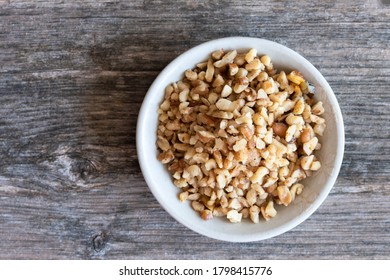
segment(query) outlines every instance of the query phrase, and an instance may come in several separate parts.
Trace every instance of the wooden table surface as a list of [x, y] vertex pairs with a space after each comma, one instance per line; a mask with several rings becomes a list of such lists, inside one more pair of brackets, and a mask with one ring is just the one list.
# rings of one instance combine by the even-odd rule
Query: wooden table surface
[[[111, 1], [105, 0], [67, 1], [56, 0], [28, 1], [0, 0], [0, 259], [280, 259], [390, 259], [390, 5], [388, 0], [326, 1], [223, 1], [181, 0], [173, 4], [160, 0]], [[297, 51], [313, 63], [327, 79], [338, 98], [344, 117], [346, 141], [344, 160], [338, 180], [325, 202], [308, 220], [289, 232], [268, 240], [242, 244], [222, 242], [198, 235], [177, 222], [162, 209], [149, 190], [142, 176], [137, 159], [135, 141], [136, 119], [145, 93], [159, 72], [175, 57], [189, 48], [215, 38], [238, 35], [264, 38], [283, 44]]]

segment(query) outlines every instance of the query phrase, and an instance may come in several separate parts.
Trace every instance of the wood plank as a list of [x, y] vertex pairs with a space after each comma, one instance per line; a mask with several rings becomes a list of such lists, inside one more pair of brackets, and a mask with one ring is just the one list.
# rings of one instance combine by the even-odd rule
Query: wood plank
[[[388, 259], [390, 255], [390, 143], [390, 20], [390, 6], [378, 1], [337, 1], [331, 0], [309, 3], [305, 1], [176, 1], [175, 6], [165, 1], [110, 1], [106, 0], [68, 1], [47, 0], [38, 2], [26, 1], [0, 1], [0, 259], [9, 259], [296, 259]], [[259, 37], [279, 42], [301, 53], [321, 71], [332, 87], [339, 101], [344, 116], [346, 139], [345, 157], [338, 181], [326, 201], [312, 217], [288, 233], [265, 241], [241, 244], [216, 241], [196, 234], [175, 221], [159, 205], [147, 187], [137, 161], [135, 142], [136, 119], [145, 93], [156, 76], [172, 59], [189, 48], [211, 39], [235, 35]]]

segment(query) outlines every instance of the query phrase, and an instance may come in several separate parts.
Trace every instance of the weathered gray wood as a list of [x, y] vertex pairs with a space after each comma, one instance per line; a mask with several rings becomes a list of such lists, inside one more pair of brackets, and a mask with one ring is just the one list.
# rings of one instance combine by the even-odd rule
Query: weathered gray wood
[[[386, 1], [248, 1], [176, 1], [175, 5], [164, 1], [105, 1], [101, 0], [75, 1], [0, 1], [0, 259], [147, 259], [152, 258], [209, 259], [299, 259], [386, 259], [390, 258], [390, 47], [390, 7]], [[196, 234], [176, 222], [160, 207], [146, 186], [138, 165], [135, 147], [136, 118], [145, 93], [156, 75], [177, 55], [193, 46], [211, 39], [235, 35], [259, 37], [276, 41], [296, 50], [310, 60], [327, 78], [338, 98], [345, 118], [346, 145], [345, 158], [338, 181], [326, 201], [311, 218], [290, 232], [265, 241], [243, 244], [220, 242]]]

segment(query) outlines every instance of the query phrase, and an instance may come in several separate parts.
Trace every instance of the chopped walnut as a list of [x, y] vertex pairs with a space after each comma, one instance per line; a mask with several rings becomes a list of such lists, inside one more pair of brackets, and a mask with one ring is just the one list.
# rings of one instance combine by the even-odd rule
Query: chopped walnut
[[261, 218], [267, 221], [277, 215], [276, 208], [290, 205], [303, 190], [305, 186], [299, 182], [321, 168], [321, 164], [315, 153], [322, 147], [319, 142], [325, 131], [324, 106], [322, 102], [314, 100], [313, 89], [298, 70], [286, 72], [275, 69], [269, 56], [264, 54], [259, 55], [258, 49], [251, 49], [245, 53], [221, 50], [214, 51], [206, 61], [197, 64], [195, 68], [186, 70], [182, 80], [171, 84], [166, 87], [163, 101], [158, 108], [159, 120], [156, 145], [159, 151], [158, 158], [163, 164], [167, 164], [175, 185], [180, 189], [179, 200], [184, 203], [189, 203], [203, 220], [210, 220], [214, 217], [224, 217], [233, 223], [239, 223], [243, 219], [249, 219], [254, 223], [259, 223]]

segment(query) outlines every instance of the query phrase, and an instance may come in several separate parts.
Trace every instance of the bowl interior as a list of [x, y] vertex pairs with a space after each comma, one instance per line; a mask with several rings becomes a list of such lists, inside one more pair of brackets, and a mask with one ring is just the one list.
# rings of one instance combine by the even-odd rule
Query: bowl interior
[[[262, 240], [282, 233], [296, 226], [310, 216], [320, 205], [326, 197], [336, 180], [341, 164], [344, 146], [344, 133], [342, 117], [339, 106], [332, 90], [318, 70], [299, 54], [277, 43], [256, 38], [231, 37], [208, 42], [189, 50], [170, 63], [160, 74], [153, 83], [145, 97], [138, 119], [137, 130], [137, 148], [140, 165], [147, 184], [158, 201], [174, 218], [189, 228], [204, 235], [221, 240], [239, 242]], [[194, 68], [196, 64], [207, 59], [211, 52], [222, 48], [226, 50], [235, 49], [243, 51], [253, 48], [257, 49], [259, 54], [266, 54], [270, 56], [277, 70], [289, 70], [296, 69], [300, 71], [308, 81], [316, 87], [315, 99], [322, 100], [326, 111], [324, 115], [327, 126], [324, 135], [320, 140], [322, 147], [316, 154], [321, 162], [322, 168], [311, 177], [303, 181], [305, 188], [302, 194], [288, 207], [276, 206], [278, 213], [276, 217], [267, 222], [263, 221], [258, 224], [254, 224], [249, 221], [244, 221], [239, 224], [232, 224], [224, 218], [216, 218], [206, 222], [191, 208], [188, 202], [180, 203], [177, 197], [179, 189], [173, 185], [171, 177], [165, 166], [157, 160], [156, 137], [158, 118], [157, 109], [163, 99], [165, 87], [169, 84], [182, 79], [184, 70]]]

